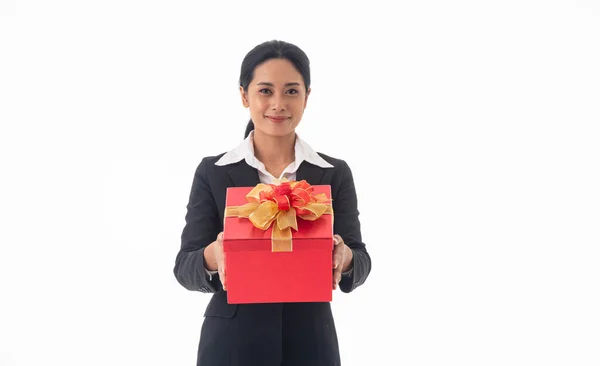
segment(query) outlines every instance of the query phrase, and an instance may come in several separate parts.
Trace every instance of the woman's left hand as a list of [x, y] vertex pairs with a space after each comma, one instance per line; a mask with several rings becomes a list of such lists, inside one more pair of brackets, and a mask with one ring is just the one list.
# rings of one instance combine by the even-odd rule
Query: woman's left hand
[[345, 272], [349, 270], [352, 263], [353, 255], [352, 250], [345, 244], [343, 240], [337, 233], [334, 237], [333, 266], [333, 283], [332, 285], [334, 290], [337, 289], [338, 284], [341, 279], [342, 272]]

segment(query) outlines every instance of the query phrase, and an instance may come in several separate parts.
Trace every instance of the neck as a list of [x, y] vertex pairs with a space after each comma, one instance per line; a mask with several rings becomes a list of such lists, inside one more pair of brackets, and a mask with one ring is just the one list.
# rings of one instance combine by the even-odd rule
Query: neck
[[290, 165], [295, 159], [295, 132], [284, 136], [271, 136], [263, 134], [255, 130], [254, 133], [254, 146], [255, 156], [266, 165]]

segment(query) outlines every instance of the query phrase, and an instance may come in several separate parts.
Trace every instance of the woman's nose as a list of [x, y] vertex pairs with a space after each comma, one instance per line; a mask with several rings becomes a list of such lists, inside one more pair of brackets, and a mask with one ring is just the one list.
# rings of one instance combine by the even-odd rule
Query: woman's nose
[[271, 106], [272, 110], [276, 111], [285, 110], [285, 105], [284, 101], [282, 97], [278, 95], [274, 95], [271, 100]]

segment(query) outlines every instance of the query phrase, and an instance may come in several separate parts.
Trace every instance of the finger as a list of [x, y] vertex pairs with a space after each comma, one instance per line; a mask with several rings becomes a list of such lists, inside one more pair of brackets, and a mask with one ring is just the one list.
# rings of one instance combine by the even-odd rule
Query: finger
[[223, 240], [223, 236], [224, 236], [223, 232], [220, 232], [217, 237], [217, 241], [222, 242]]
[[225, 273], [224, 275], [220, 270], [219, 273], [219, 277], [222, 284], [223, 290], [225, 290], [226, 292], [227, 286]]
[[334, 247], [335, 246], [337, 246], [341, 241], [341, 237], [337, 234], [333, 236]]
[[337, 289], [338, 284], [341, 279], [341, 271], [337, 269], [333, 271], [332, 282], [333, 280], [332, 286], [334, 290]]
[[342, 260], [342, 251], [337, 249], [341, 247], [336, 247], [336, 248], [334, 251], [332, 261], [333, 268], [335, 268], [337, 269], [340, 264]]
[[226, 269], [225, 262], [223, 257], [220, 257], [218, 260], [218, 265], [219, 271], [225, 275], [226, 273]]
[[226, 276], [225, 265], [224, 267], [222, 260], [218, 268], [219, 274], [220, 279], [224, 289], [226, 289]]
[[217, 244], [215, 249], [215, 253], [217, 264], [219, 271], [222, 271], [224, 275], [226, 272], [225, 258], [225, 254], [223, 250], [222, 242], [217, 242], [220, 244]]

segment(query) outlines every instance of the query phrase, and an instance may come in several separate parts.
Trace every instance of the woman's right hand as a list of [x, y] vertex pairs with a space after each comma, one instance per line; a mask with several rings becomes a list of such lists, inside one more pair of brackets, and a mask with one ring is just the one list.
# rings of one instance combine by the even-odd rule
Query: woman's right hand
[[223, 244], [223, 232], [218, 234], [217, 239], [213, 242], [206, 248], [204, 252], [205, 261], [208, 270], [217, 270], [224, 290], [226, 291], [226, 276], [224, 255]]

